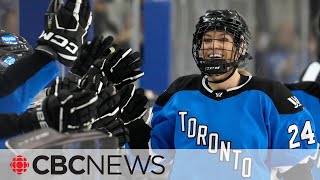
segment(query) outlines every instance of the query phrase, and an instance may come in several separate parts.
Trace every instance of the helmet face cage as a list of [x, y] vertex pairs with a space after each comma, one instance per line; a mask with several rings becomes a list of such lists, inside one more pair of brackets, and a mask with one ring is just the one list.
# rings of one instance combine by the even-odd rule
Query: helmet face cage
[[[246, 24], [244, 20], [236, 11], [232, 10], [216, 10], [214, 11], [207, 11], [206, 15], [202, 16], [196, 26], [196, 31], [193, 36], [193, 42], [192, 51], [194, 59], [202, 74], [207, 75], [220, 75], [225, 73], [237, 67], [238, 67], [239, 63], [245, 60], [245, 58], [249, 57], [248, 48], [250, 37], [250, 33]], [[206, 57], [205, 51], [210, 51], [211, 55]], [[212, 54], [216, 52], [222, 52], [222, 54], [216, 56]], [[209, 32], [211, 32], [209, 36], [204, 35]], [[219, 33], [219, 37], [215, 35]], [[232, 40], [229, 38], [232, 37]]]

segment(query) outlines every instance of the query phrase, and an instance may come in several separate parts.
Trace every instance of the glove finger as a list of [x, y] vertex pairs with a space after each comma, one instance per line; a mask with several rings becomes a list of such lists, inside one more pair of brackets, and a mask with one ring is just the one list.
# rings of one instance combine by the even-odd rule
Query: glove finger
[[[92, 14], [90, 6], [89, 0], [81, 0], [83, 1], [81, 6], [80, 9], [81, 7], [79, 14], [80, 18], [79, 23], [84, 30], [86, 31], [83, 37], [84, 38], [85, 37], [90, 26], [92, 21]], [[85, 39], [81, 39], [83, 40]]]
[[124, 77], [121, 79], [123, 79], [121, 83], [117, 84], [114, 85], [123, 85], [121, 86], [129, 84], [135, 81], [143, 76], [144, 76], [144, 72], [140, 71], [134, 71]]
[[142, 88], [138, 88], [137, 90], [136, 88], [135, 94], [138, 95], [145, 96], [145, 90]]
[[110, 97], [106, 99], [103, 99], [99, 98], [98, 101], [97, 105], [98, 109], [98, 116], [100, 117], [106, 114], [113, 112], [119, 105], [120, 100], [120, 96], [116, 94], [116, 95]]
[[63, 0], [51, 0], [47, 10], [48, 13], [54, 13], [58, 11], [64, 4]]
[[103, 69], [105, 65], [107, 60], [106, 57], [101, 57], [103, 58], [100, 58], [94, 61], [93, 66], [94, 66], [101, 72]]
[[119, 46], [117, 44], [113, 44], [103, 52], [103, 56], [108, 56], [108, 55], [116, 52], [119, 48]]
[[116, 67], [117, 65], [121, 64], [120, 62], [124, 59], [131, 53], [132, 49], [130, 48], [128, 49], [118, 49], [116, 52], [112, 53], [110, 57], [109, 56], [109, 60], [112, 65], [108, 70], [112, 73]]
[[[68, 10], [68, 6], [72, 6], [70, 7], [73, 8], [76, 6], [75, 5], [70, 3], [70, 0], [66, 2], [66, 4], [65, 8], [61, 8], [57, 13], [56, 15], [57, 19], [60, 24], [59, 24], [62, 28], [67, 29], [69, 30], [74, 29], [77, 27], [77, 23], [78, 23], [76, 19], [74, 18], [73, 13], [72, 14], [73, 9], [72, 10]], [[57, 22], [55, 22], [54, 25], [56, 26], [55, 29], [57, 29], [60, 27], [57, 27]]]
[[[98, 96], [99, 96], [98, 103], [98, 107], [102, 106], [104, 102], [109, 100], [109, 99], [112, 95], [114, 91], [115, 91], [113, 86], [111, 86], [106, 88], [105, 88], [100, 92]], [[117, 97], [120, 99], [120, 96]]]
[[127, 121], [131, 121], [137, 118], [139, 118], [143, 116], [146, 112], [146, 108], [145, 107], [148, 101], [147, 97], [144, 94], [144, 90], [140, 88], [141, 89], [136, 90], [135, 94], [134, 95], [130, 101], [128, 105], [124, 110], [124, 112], [120, 115], [125, 116], [129, 116], [125, 119], [127, 123]]
[[132, 84], [130, 84], [125, 86], [117, 92], [119, 93], [119, 94], [121, 98], [120, 99], [119, 105], [120, 107], [120, 112], [122, 113], [124, 108], [126, 107], [133, 96], [135, 91], [135, 86]]
[[[112, 96], [113, 94], [114, 96], [115, 90], [115, 89], [113, 85], [111, 84], [110, 84], [101, 91], [105, 93], [104, 99], [106, 99]], [[100, 94], [99, 95], [100, 97]]]
[[128, 65], [129, 69], [133, 70], [132, 71], [137, 69], [143, 66], [144, 63], [142, 59], [136, 59], [136, 60], [132, 62], [132, 63]]
[[114, 116], [109, 116], [105, 118], [104, 118], [99, 121], [100, 124], [105, 127], [109, 130], [110, 130], [109, 127], [110, 129], [109, 125], [113, 123], [112, 122], [116, 120], [116, 117]]
[[82, 89], [80, 90], [72, 91], [68, 91], [72, 96], [73, 99], [77, 101], [83, 99], [85, 97], [91, 95], [89, 94], [94, 94], [93, 92], [89, 90]]
[[95, 57], [102, 57], [105, 53], [109, 54], [110, 53], [110, 49], [109, 49], [113, 41], [114, 40], [112, 36], [107, 36], [109, 37], [104, 38], [100, 44], [99, 48]]
[[83, 92], [79, 93], [81, 95], [77, 95], [77, 93], [74, 94], [74, 96], [78, 96], [74, 98], [74, 102], [73, 106], [75, 107], [75, 110], [82, 109], [80, 108], [86, 107], [90, 105], [95, 103], [98, 99], [98, 97], [93, 93], [88, 92], [84, 93]]
[[129, 104], [130, 105], [134, 106], [135, 108], [137, 105], [141, 105], [144, 106], [148, 101], [147, 97], [143, 94], [141, 94], [145, 91], [141, 90], [143, 91], [139, 90], [136, 90], [136, 91]]
[[117, 63], [124, 51], [124, 49], [119, 48], [121, 49], [116, 49], [115, 52], [114, 52], [110, 54], [108, 54], [106, 58], [111, 65], [113, 65]]
[[102, 116], [112, 112], [119, 106], [117, 105], [120, 100], [120, 97], [116, 96], [109, 99], [109, 100], [104, 102], [102, 105], [103, 106], [100, 106], [98, 110], [99, 110], [99, 116]]
[[79, 111], [79, 110], [87, 108], [91, 106], [96, 107], [96, 102], [98, 98], [97, 96], [91, 96], [93, 97], [88, 97], [85, 99], [80, 100], [82, 101], [75, 101], [73, 102], [73, 106], [74, 107], [70, 108], [70, 113], [74, 113], [75, 111]]
[[84, 30], [86, 26], [91, 14], [90, 4], [88, 0], [82, 0], [81, 7], [80, 5], [79, 18], [79, 22], [82, 28], [83, 26]]
[[75, 124], [73, 125], [78, 124], [82, 125], [87, 122], [91, 122], [91, 120], [97, 117], [97, 111], [96, 106], [94, 106], [93, 104], [85, 108], [77, 110], [76, 112], [79, 117], [75, 120], [77, 121], [73, 123]]
[[128, 65], [131, 64], [136, 61], [140, 59], [141, 59], [141, 54], [139, 52], [135, 52], [133, 53], [128, 56], [123, 60], [127, 66]]
[[124, 49], [120, 55], [120, 57], [119, 57], [116, 65], [115, 66], [125, 59], [126, 58], [128, 57], [128, 54], [129, 56], [132, 51], [132, 49], [130, 48], [126, 49]]
[[98, 74], [94, 76], [93, 81], [94, 82], [93, 85], [95, 85], [91, 88], [93, 88], [92, 90], [98, 93], [100, 93], [101, 90], [103, 85], [101, 81], [101, 79], [102, 75], [100, 74]]
[[104, 123], [105, 127], [112, 132], [112, 130], [116, 129], [120, 127], [124, 126], [124, 123], [121, 119], [117, 118], [113, 120], [108, 122], [109, 123]]
[[143, 66], [143, 60], [138, 58], [139, 59], [134, 59], [136, 60], [129, 58], [127, 58], [127, 59], [120, 63], [118, 64], [120, 65], [116, 66], [114, 73], [123, 74], [128, 74], [133, 71]]
[[129, 58], [130, 56], [130, 58], [135, 60], [141, 57], [141, 56], [140, 52], [132, 52], [134, 53], [130, 54]]
[[132, 63], [136, 61], [138, 59], [140, 59], [140, 53], [139, 52], [135, 52], [133, 53], [128, 56], [124, 58], [122, 62], [124, 62], [121, 64], [127, 65], [127, 66]]
[[130, 114], [129, 119], [131, 121], [133, 121], [139, 118], [141, 118], [146, 114], [147, 110], [148, 109], [144, 108], [144, 106], [140, 106], [136, 108], [132, 111], [134, 113]]
[[62, 78], [60, 77], [56, 77], [56, 78], [52, 86], [53, 87], [51, 95], [52, 94], [58, 95], [56, 94], [60, 91], [58, 90], [61, 90]]
[[93, 81], [94, 76], [92, 75], [85, 75], [87, 76], [83, 76], [85, 77], [81, 79], [80, 83], [80, 87], [86, 90], [91, 90], [94, 82]]
[[101, 127], [106, 127], [108, 124], [116, 119], [119, 111], [119, 108], [115, 108], [114, 110], [107, 113], [101, 115], [100, 113], [99, 115], [99, 109], [98, 112], [98, 117], [100, 118], [95, 119], [93, 125], [94, 128]]
[[95, 36], [91, 43], [90, 48], [90, 50], [88, 50], [90, 53], [92, 57], [96, 57], [96, 53], [98, 53], [97, 51], [99, 48], [99, 46], [103, 39], [103, 36], [101, 35], [97, 36]]
[[129, 110], [125, 109], [123, 115], [126, 114], [128, 115], [127, 119], [124, 118], [125, 121], [126, 119], [126, 122], [134, 120], [138, 118], [141, 118], [146, 112], [146, 108], [144, 107], [146, 103], [137, 103], [139, 104], [135, 104], [135, 106], [131, 106]]
[[[123, 77], [128, 77], [128, 75], [132, 73], [134, 71], [139, 68], [143, 65], [143, 62], [140, 60], [138, 60], [136, 61], [131, 64], [126, 66], [127, 67], [122, 67], [120, 71], [120, 68], [118, 71], [118, 69], [114, 72], [116, 72], [120, 75], [122, 74], [123, 79], [125, 78]], [[129, 76], [132, 77], [132, 76], [133, 75]]]

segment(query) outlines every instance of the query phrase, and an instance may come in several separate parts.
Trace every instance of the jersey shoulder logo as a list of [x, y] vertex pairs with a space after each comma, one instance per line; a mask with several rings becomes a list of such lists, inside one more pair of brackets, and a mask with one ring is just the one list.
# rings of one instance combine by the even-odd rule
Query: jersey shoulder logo
[[289, 96], [291, 97], [287, 98], [289, 102], [291, 102], [294, 106], [294, 108], [298, 108], [299, 107], [303, 105], [299, 102], [299, 101], [295, 96]]

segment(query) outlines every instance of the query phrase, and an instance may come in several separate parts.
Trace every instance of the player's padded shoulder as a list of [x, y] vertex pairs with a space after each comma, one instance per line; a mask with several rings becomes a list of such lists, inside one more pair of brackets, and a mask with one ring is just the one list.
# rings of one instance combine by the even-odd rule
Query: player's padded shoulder
[[261, 91], [270, 97], [270, 98], [273, 102], [279, 113], [280, 114], [293, 114], [299, 112], [304, 109], [303, 108], [303, 107], [299, 101], [290, 91], [285, 85], [280, 82], [257, 77], [253, 77], [246, 88], [248, 89], [246, 90], [257, 90]]
[[194, 74], [193, 75], [189, 75], [180, 77], [173, 82], [158, 98], [156, 101], [156, 104], [160, 106], [164, 106], [173, 95], [177, 92], [184, 90], [196, 90], [200, 88], [201, 86], [202, 75]]
[[320, 99], [320, 83], [318, 82], [298, 82], [300, 83], [285, 84], [288, 89], [293, 90], [301, 90], [311, 95]]

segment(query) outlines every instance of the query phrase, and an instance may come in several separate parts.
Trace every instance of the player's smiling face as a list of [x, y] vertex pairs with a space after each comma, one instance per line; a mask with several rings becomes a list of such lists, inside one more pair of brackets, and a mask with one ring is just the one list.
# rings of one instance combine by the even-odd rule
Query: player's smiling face
[[201, 49], [203, 50], [202, 54], [204, 59], [208, 60], [219, 59], [225, 59], [228, 63], [233, 58], [235, 50], [234, 43], [234, 38], [230, 35], [224, 32], [220, 31], [209, 31], [204, 34], [202, 42], [202, 47]]

